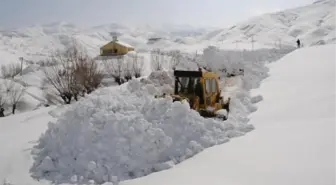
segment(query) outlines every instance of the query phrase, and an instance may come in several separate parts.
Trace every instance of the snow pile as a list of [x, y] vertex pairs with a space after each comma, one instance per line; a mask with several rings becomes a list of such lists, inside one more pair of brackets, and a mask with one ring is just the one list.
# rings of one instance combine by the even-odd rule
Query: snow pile
[[172, 102], [172, 98], [156, 99], [143, 89], [140, 81], [133, 80], [124, 88], [102, 89], [75, 104], [55, 123], [49, 123], [48, 129], [40, 138], [32, 153], [34, 155], [35, 161], [31, 169], [32, 176], [39, 179], [46, 179], [55, 182], [71, 182], [71, 179], [76, 179], [78, 183], [93, 180], [97, 183], [101, 183], [111, 181], [116, 177], [121, 180], [139, 177], [150, 173], [168, 168], [174, 163], [178, 163], [208, 147], [226, 142], [232, 137], [239, 136], [252, 129], [250, 125], [244, 125], [236, 126], [229, 121], [225, 122], [202, 118], [196, 111], [190, 109], [188, 102]]
[[[141, 84], [146, 90], [149, 94], [154, 95], [170, 94], [173, 93], [173, 84], [174, 80], [173, 75], [170, 71], [154, 71], [146, 78], [144, 78], [140, 80]], [[136, 83], [134, 82], [129, 82], [132, 83]], [[131, 86], [128, 87], [132, 87], [132, 84]]]
[[149, 75], [148, 80], [152, 81], [155, 85], [172, 84], [173, 84], [173, 78], [172, 74], [168, 73], [170, 72], [164, 71], [154, 71]]

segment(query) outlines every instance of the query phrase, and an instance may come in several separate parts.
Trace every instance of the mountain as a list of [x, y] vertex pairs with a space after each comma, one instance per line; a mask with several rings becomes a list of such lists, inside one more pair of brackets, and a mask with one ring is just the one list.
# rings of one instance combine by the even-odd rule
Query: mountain
[[336, 38], [335, 35], [335, 8], [336, 0], [319, 0], [310, 5], [262, 15], [263, 16], [254, 17], [227, 29], [217, 30], [205, 36], [205, 38], [209, 39], [214, 42], [231, 43], [236, 41], [247, 42], [252, 39], [251, 35], [256, 42], [265, 44], [266, 45], [282, 44], [287, 45], [295, 45], [295, 40], [300, 39], [305, 46], [329, 43], [335, 43]]
[[[191, 44], [199, 42], [201, 37], [206, 33], [210, 32], [214, 28], [198, 28], [187, 25], [164, 25], [160, 27], [154, 27], [147, 25], [132, 27], [117, 23], [113, 23], [84, 29], [70, 23], [62, 22], [58, 22], [48, 24], [27, 26], [29, 27], [8, 30], [4, 29], [0, 30], [0, 63], [8, 63], [18, 61], [19, 57], [23, 57], [27, 60], [34, 60], [34, 61], [42, 59], [49, 55], [54, 50], [62, 49], [69, 44], [74, 39], [85, 47], [88, 51], [90, 55], [95, 56], [99, 54], [99, 47], [100, 47], [108, 42], [112, 39], [111, 33], [118, 35], [119, 39], [136, 47], [138, 51], [144, 51], [158, 47], [173, 48], [180, 45], [182, 47], [187, 44]], [[149, 38], [161, 38], [161, 40], [153, 44], [147, 44]]]
[[[103, 45], [111, 40], [111, 33], [118, 35], [119, 39], [134, 46], [139, 51], [147, 51], [153, 48], [172, 49], [178, 49], [188, 52], [194, 52], [210, 45], [214, 45], [220, 47], [226, 47], [232, 49], [236, 47], [243, 48], [251, 48], [251, 35], [256, 42], [254, 47], [277, 47], [281, 44], [283, 46], [295, 46], [295, 41], [299, 38], [305, 46], [312, 45], [330, 43], [335, 43], [335, 0], [321, 0], [309, 5], [254, 17], [229, 28], [200, 28], [189, 25], [180, 25], [164, 24], [160, 26], [143, 25], [139, 26], [132, 26], [119, 23], [114, 23], [87, 28], [81, 28], [73, 24], [65, 22], [56, 22], [48, 24], [38, 25], [34, 25], [23, 28], [11, 29], [4, 29], [0, 30], [0, 64], [15, 62], [19, 62], [19, 57], [29, 60], [35, 61], [43, 59], [48, 56], [55, 50], [61, 49], [68, 45], [74, 39], [85, 47], [91, 56], [96, 56], [99, 52], [99, 47]], [[147, 41], [151, 38], [159, 38], [155, 43]], [[234, 44], [236, 41], [241, 43]]]

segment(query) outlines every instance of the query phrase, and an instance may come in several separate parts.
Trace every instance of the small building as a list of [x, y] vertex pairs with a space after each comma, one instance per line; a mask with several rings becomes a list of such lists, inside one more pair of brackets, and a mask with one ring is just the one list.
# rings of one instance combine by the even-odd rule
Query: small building
[[157, 37], [153, 37], [148, 39], [147, 44], [152, 44], [161, 40], [163, 38]]
[[134, 51], [134, 47], [126, 43], [124, 43], [118, 40], [116, 36], [113, 36], [113, 40], [100, 48], [100, 56], [118, 56], [127, 54], [130, 51]]

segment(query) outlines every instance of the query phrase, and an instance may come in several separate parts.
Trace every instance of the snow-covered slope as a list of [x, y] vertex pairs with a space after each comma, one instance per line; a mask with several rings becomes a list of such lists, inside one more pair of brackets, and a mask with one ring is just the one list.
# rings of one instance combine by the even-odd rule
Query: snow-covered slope
[[[31, 60], [35, 62], [48, 56], [54, 51], [63, 48], [71, 43], [72, 39], [74, 39], [85, 47], [91, 56], [98, 56], [100, 47], [112, 39], [111, 32], [118, 34], [120, 40], [121, 40], [136, 47], [137, 51], [145, 51], [155, 47], [182, 47], [189, 43], [199, 42], [198, 37], [207, 32], [208, 28], [201, 28], [177, 26], [165, 27], [160, 28], [146, 26], [136, 27], [132, 27], [114, 23], [107, 25], [98, 26], [84, 29], [80, 28], [73, 24], [61, 22], [59, 23], [55, 23], [43, 25], [34, 25], [24, 28], [20, 28], [13, 30], [0, 30], [0, 54], [1, 58], [0, 65], [6, 63], [15, 62], [19, 62], [19, 57], [24, 57], [25, 60]], [[147, 45], [148, 39], [154, 37], [158, 37], [163, 39], [155, 44]]]
[[252, 18], [227, 29], [215, 31], [208, 35], [207, 37], [213, 41], [229, 44], [236, 41], [241, 41], [240, 45], [251, 42], [251, 36], [254, 35], [254, 39], [256, 42], [271, 46], [288, 45], [295, 45], [295, 40], [300, 39], [306, 46], [311, 45], [329, 43], [336, 43], [335, 30], [335, 8], [336, 0], [319, 0], [312, 4], [305, 6], [264, 15]]
[[183, 185], [187, 184], [198, 185], [210, 184], [215, 185], [221, 185], [225, 184], [234, 185], [314, 185], [318, 184], [329, 185], [335, 185], [335, 73], [335, 53], [336, 45], [318, 46], [297, 50], [278, 61], [270, 65], [270, 77], [266, 79], [259, 89], [254, 92], [262, 94], [264, 99], [258, 106], [258, 111], [252, 115], [250, 123], [256, 126], [256, 130], [244, 137], [233, 140], [226, 144], [213, 147], [169, 170], [155, 173], [145, 177], [120, 183], [124, 185]]
[[[133, 26], [117, 23], [113, 23], [84, 29], [72, 24], [64, 22], [30, 26], [13, 30], [0, 30], [0, 64], [19, 61], [19, 57], [24, 57], [25, 60], [31, 60], [36, 61], [49, 56], [51, 52], [57, 49], [61, 49], [70, 43], [73, 38], [86, 47], [90, 55], [95, 56], [99, 54], [99, 47], [111, 40], [110, 32], [113, 32], [119, 35], [119, 39], [132, 45], [139, 51], [146, 51], [152, 48], [175, 49], [179, 49], [188, 52], [193, 52], [202, 50], [205, 46], [211, 45], [215, 45], [226, 48], [235, 49], [236, 45], [235, 41], [242, 41], [237, 44], [238, 48], [251, 48], [250, 39], [246, 38], [251, 35], [255, 35], [255, 48], [266, 47], [277, 47], [280, 45], [286, 45], [295, 46], [295, 39], [300, 38], [304, 45], [331, 43], [335, 43], [335, 0], [322, 0], [306, 6], [270, 14], [262, 15], [237, 24], [229, 29], [205, 28], [199, 28], [188, 25], [164, 25], [160, 27], [155, 27], [147, 25], [137, 26]], [[148, 38], [160, 38], [162, 39], [154, 43], [148, 44]]]

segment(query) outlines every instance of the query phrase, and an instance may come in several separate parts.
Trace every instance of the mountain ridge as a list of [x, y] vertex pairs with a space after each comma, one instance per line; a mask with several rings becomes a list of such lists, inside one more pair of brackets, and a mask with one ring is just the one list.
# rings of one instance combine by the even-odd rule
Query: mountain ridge
[[[313, 45], [323, 41], [323, 43], [335, 43], [335, 8], [336, 0], [320, 0], [308, 5], [275, 12], [273, 13], [268, 13], [261, 16], [253, 17], [230, 28], [225, 30], [209, 39], [215, 41], [222, 41], [227, 40], [232, 41], [241, 40], [245, 37], [247, 38], [252, 35], [257, 39], [263, 39], [261, 42], [268, 44], [273, 44], [265, 41], [265, 38], [274, 42], [281, 40], [286, 44], [290, 44], [299, 38], [307, 45]], [[233, 39], [225, 39], [230, 36]], [[263, 38], [259, 38], [264, 34]]]
[[[306, 46], [320, 44], [335, 43], [335, 0], [320, 0], [308, 5], [289, 9], [250, 18], [246, 20], [228, 28], [209, 28], [197, 27], [189, 25], [179, 25], [163, 24], [159, 26], [143, 25], [131, 27], [129, 25], [118, 23], [113, 23], [87, 28], [81, 28], [72, 23], [66, 22], [54, 22], [14, 29], [0, 29], [0, 54], [3, 63], [5, 59], [8, 62], [18, 62], [20, 57], [28, 58], [26, 60], [40, 60], [44, 56], [49, 54], [53, 51], [66, 47], [71, 41], [74, 38], [88, 49], [90, 55], [94, 56], [99, 53], [99, 47], [111, 40], [111, 32], [117, 32], [120, 39], [136, 47], [138, 51], [147, 51], [153, 48], [172, 49], [177, 49], [194, 52], [195, 50], [204, 48], [210, 45], [221, 47], [225, 46], [232, 49], [241, 49], [246, 48], [246, 44], [250, 44], [252, 38], [263, 47], [295, 46], [295, 40], [299, 38]], [[148, 39], [153, 37], [162, 39], [155, 43], [149, 44]]]

